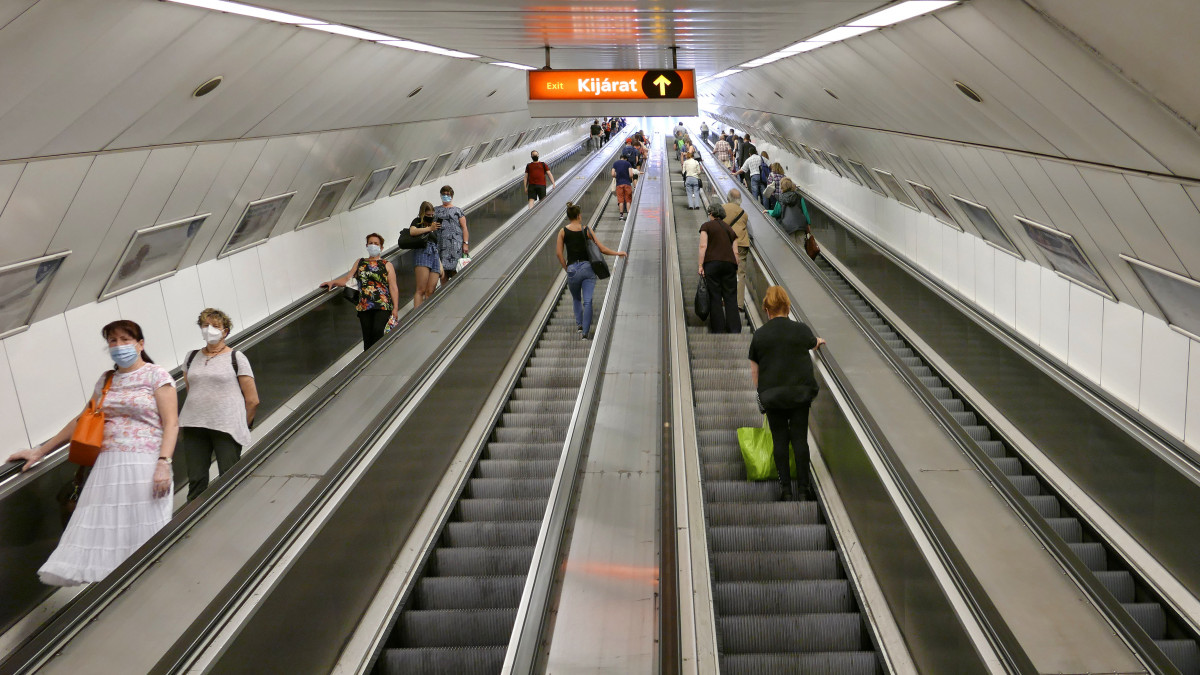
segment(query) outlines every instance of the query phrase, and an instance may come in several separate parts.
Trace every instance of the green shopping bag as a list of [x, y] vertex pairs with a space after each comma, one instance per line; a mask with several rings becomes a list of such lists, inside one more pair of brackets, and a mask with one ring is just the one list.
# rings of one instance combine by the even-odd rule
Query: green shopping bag
[[[748, 480], [754, 481], [772, 479], [777, 479], [778, 475], [773, 456], [773, 439], [765, 414], [761, 428], [745, 427], [736, 429], [739, 446], [746, 468]], [[790, 470], [793, 477], [797, 475], [794, 448], [789, 447], [790, 453]]]

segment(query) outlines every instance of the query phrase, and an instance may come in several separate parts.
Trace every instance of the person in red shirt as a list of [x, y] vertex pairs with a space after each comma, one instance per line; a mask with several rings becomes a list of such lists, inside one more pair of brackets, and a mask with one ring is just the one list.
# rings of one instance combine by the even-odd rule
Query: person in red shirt
[[528, 197], [528, 205], [531, 209], [535, 202], [545, 198], [547, 190], [547, 180], [548, 178], [552, 187], [555, 183], [555, 179], [548, 165], [544, 162], [539, 161], [539, 152], [535, 150], [530, 153], [532, 161], [527, 164], [523, 181]]

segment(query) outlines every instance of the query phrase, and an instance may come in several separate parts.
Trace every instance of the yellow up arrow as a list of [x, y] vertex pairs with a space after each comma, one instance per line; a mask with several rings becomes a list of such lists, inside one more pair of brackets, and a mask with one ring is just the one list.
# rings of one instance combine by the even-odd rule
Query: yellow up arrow
[[660, 96], [665, 97], [666, 93], [666, 87], [671, 84], [671, 80], [663, 75], [661, 75], [653, 81], [652, 84], [659, 87], [660, 91]]

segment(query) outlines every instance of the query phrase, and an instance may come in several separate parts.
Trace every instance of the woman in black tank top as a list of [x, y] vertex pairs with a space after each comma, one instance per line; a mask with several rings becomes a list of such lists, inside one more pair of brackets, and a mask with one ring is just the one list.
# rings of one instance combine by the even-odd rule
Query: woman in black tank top
[[567, 203], [567, 215], [570, 222], [559, 231], [556, 247], [556, 253], [560, 264], [567, 273], [567, 282], [572, 295], [577, 329], [583, 339], [589, 339], [589, 331], [592, 319], [592, 299], [597, 278], [592, 270], [587, 251], [587, 240], [592, 239], [603, 254], [627, 257], [627, 253], [610, 250], [598, 240], [590, 229], [585, 229], [581, 221], [581, 208], [573, 203]]

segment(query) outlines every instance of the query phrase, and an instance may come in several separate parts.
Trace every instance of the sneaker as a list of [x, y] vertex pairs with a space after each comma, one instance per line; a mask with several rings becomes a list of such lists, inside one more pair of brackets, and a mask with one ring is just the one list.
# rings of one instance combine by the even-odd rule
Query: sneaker
[[582, 334], [582, 327], [579, 325], [577, 325], [577, 332], [578, 334]]

